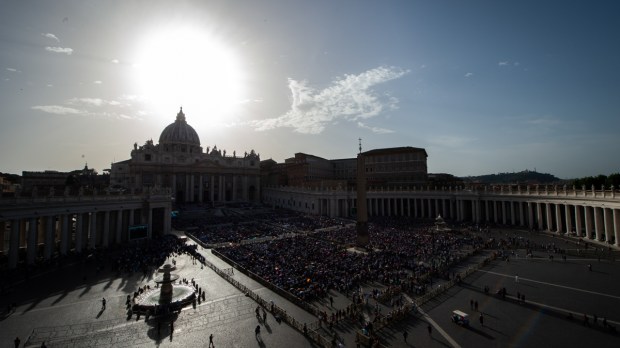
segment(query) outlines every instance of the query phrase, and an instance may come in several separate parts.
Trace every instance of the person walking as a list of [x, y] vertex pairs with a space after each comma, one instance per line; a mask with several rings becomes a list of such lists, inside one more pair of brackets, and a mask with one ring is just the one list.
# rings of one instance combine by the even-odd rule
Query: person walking
[[106, 308], [106, 299], [104, 298], [102, 298], [102, 310], [105, 310]]
[[18, 348], [20, 344], [21, 341], [19, 337], [16, 337], [14, 341], [15, 348]]
[[432, 327], [429, 323], [427, 326], [427, 330], [430, 337], [432, 334]]
[[519, 282], [519, 278], [518, 275], [515, 275], [515, 282], [518, 283]]
[[214, 343], [213, 342], [213, 334], [210, 334], [209, 339], [209, 346], [207, 347], [211, 348], [209, 347], [215, 347]]
[[405, 330], [403, 333], [403, 337], [405, 342], [407, 342], [408, 332]]
[[260, 329], [261, 331], [260, 326], [261, 325], [257, 325], [255, 329], [255, 336], [259, 336], [260, 334]]
[[484, 317], [482, 313], [480, 313], [479, 320], [479, 321], [482, 327], [483, 325], [484, 327]]

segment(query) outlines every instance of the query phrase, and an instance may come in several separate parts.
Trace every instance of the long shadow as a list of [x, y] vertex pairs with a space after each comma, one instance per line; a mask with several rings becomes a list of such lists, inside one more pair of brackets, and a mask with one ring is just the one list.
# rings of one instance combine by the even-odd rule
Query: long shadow
[[440, 340], [432, 336], [431, 335], [431, 339], [435, 341], [439, 344], [445, 347], [447, 347], [451, 348], [451, 346]]
[[98, 313], [96, 317], [96, 319], [99, 319], [103, 313], [104, 311], [104, 309], [101, 309]]
[[496, 339], [492, 336], [483, 331], [478, 329], [471, 326], [467, 326], [466, 328], [471, 331], [480, 335], [490, 340], [494, 340]]
[[500, 331], [496, 330], [489, 326], [486, 326], [484, 327], [499, 334], [503, 336], [507, 336], [507, 335]]
[[66, 289], [57, 299], [53, 301], [51, 305], [53, 306], [54, 305], [58, 303], [67, 296], [68, 292]]

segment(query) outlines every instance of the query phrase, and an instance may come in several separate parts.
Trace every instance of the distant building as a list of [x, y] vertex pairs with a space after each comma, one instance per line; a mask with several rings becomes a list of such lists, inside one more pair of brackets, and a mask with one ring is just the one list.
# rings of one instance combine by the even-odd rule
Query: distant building
[[258, 202], [260, 195], [260, 157], [252, 150], [241, 155], [233, 151], [232, 154], [220, 149], [216, 146], [203, 152], [198, 134], [187, 122], [182, 108], [177, 115], [176, 120], [162, 131], [157, 145], [150, 139], [142, 146], [134, 145], [130, 159], [112, 164], [110, 182], [111, 188], [141, 189], [150, 187], [171, 188], [172, 194], [178, 203], [192, 202], [219, 203], [238, 201], [247, 201]]
[[[352, 158], [328, 160], [317, 156], [297, 152], [294, 157], [286, 159], [283, 164], [277, 164], [271, 163], [261, 168], [263, 177], [273, 177], [277, 171], [279, 179], [264, 182], [265, 186], [318, 187], [332, 187], [351, 188], [356, 186], [357, 158]], [[420, 187], [427, 184], [427, 154], [424, 148], [408, 147], [396, 147], [372, 150], [362, 153], [365, 159], [365, 165], [367, 176], [367, 187]]]
[[19, 185], [16, 184], [12, 182], [7, 178], [3, 176], [0, 176], [0, 193], [14, 193], [19, 186]]

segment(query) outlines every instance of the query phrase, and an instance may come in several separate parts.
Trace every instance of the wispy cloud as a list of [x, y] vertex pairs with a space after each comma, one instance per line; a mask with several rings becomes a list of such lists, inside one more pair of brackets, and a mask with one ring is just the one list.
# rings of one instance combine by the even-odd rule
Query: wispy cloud
[[139, 119], [139, 116], [130, 116], [133, 112], [127, 112], [128, 109], [131, 110], [130, 105], [114, 100], [107, 100], [100, 98], [72, 98], [62, 103], [65, 105], [53, 105], [31, 106], [32, 109], [41, 111], [52, 114], [61, 115], [78, 115], [82, 116], [103, 118], [124, 119]]
[[477, 140], [478, 139], [465, 137], [454, 135], [437, 135], [427, 139], [428, 142], [436, 146], [446, 147], [451, 148], [460, 148], [464, 147], [468, 144]]
[[499, 63], [498, 61], [498, 66], [506, 66], [510, 64], [510, 62], [508, 61], [500, 61]]
[[72, 48], [54, 47], [50, 46], [47, 46], [44, 48], [48, 51], [56, 53], [63, 53], [69, 55], [70, 55], [73, 53], [73, 49]]
[[386, 134], [393, 133], [396, 131], [392, 130], [383, 128], [373, 127], [368, 126], [365, 124], [361, 122], [358, 122], [358, 127], [365, 129], [367, 129], [375, 133], [380, 134]]
[[14, 68], [6, 68], [7, 71], [18, 73], [19, 73], [23, 72], [19, 70]]
[[41, 35], [45, 37], [56, 41], [56, 42], [60, 42], [60, 39], [55, 35], [51, 33], [42, 33]]
[[31, 109], [43, 111], [43, 112], [55, 114], [60, 115], [80, 114], [85, 113], [82, 111], [74, 108], [58, 105], [44, 105], [40, 106], [32, 106]]
[[104, 83], [100, 80], [96, 80], [92, 82], [95, 84], [100, 84]]
[[526, 120], [526, 123], [530, 125], [537, 126], [552, 126], [556, 125], [560, 123], [560, 120], [558, 119], [547, 116], [543, 116], [543, 117], [534, 118]]
[[335, 79], [330, 86], [322, 90], [317, 90], [309, 86], [306, 81], [297, 81], [289, 78], [288, 85], [292, 95], [291, 109], [280, 117], [249, 122], [257, 130], [261, 131], [284, 127], [293, 128], [295, 132], [310, 134], [318, 134], [324, 131], [327, 124], [340, 120], [353, 121], [374, 117], [380, 114], [386, 107], [391, 109], [398, 99], [379, 95], [371, 89], [376, 85], [400, 78], [410, 71], [399, 68], [382, 66], [356, 75], [346, 75]]
[[119, 64], [121, 62], [117, 59], [112, 59], [111, 62], [115, 64]]
[[98, 107], [108, 105], [115, 106], [119, 106], [123, 105], [119, 102], [114, 100], [107, 100], [100, 98], [72, 98], [67, 101], [68, 106], [69, 105], [85, 105], [96, 106]]
[[468, 72], [463, 76], [466, 78], [468, 78], [474, 76], [474, 73], [470, 72]]

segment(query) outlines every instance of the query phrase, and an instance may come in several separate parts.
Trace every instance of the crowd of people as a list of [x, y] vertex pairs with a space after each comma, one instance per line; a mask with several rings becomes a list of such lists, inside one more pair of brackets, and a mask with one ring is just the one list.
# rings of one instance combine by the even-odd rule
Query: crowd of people
[[410, 221], [405, 229], [400, 229], [398, 224], [370, 224], [369, 231], [371, 243], [366, 252], [353, 252], [346, 249], [347, 244], [354, 243], [356, 236], [354, 228], [346, 227], [285, 239], [272, 240], [260, 243], [227, 246], [217, 249], [220, 253], [269, 282], [303, 300], [311, 301], [326, 297], [330, 288], [345, 293], [353, 291], [366, 282], [377, 282], [387, 285], [404, 285], [404, 288], [413, 292], [422, 284], [428, 275], [439, 276], [458, 261], [465, 250], [472, 250], [484, 244], [482, 238], [465, 233], [437, 232], [432, 224], [423, 224], [412, 227]]

